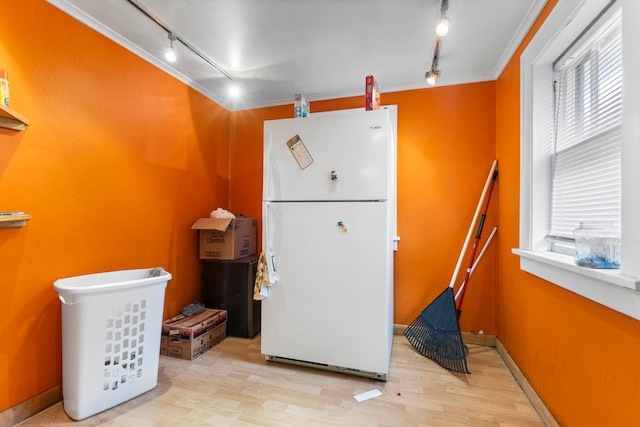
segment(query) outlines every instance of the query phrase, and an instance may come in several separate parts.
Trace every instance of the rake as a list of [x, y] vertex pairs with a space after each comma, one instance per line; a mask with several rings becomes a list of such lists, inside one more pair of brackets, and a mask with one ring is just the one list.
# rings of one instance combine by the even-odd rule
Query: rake
[[[469, 373], [466, 360], [466, 356], [458, 321], [459, 315], [456, 305], [453, 288], [469, 243], [484, 201], [488, 192], [490, 197], [497, 175], [497, 160], [494, 160], [488, 176], [479, 202], [456, 265], [449, 286], [432, 302], [420, 314], [403, 332], [412, 346], [422, 355], [434, 361], [442, 367], [455, 372]], [[486, 213], [486, 206], [476, 238], [476, 243], [480, 234]]]

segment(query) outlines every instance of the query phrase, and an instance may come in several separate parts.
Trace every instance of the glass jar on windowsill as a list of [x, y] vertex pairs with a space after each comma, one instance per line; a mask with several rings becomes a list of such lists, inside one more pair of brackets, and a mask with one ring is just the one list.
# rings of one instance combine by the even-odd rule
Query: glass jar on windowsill
[[621, 241], [619, 228], [614, 227], [614, 223], [607, 221], [581, 221], [579, 228], [574, 229], [574, 233], [576, 254], [575, 262], [578, 266], [601, 269], [616, 269], [620, 268], [620, 249]]

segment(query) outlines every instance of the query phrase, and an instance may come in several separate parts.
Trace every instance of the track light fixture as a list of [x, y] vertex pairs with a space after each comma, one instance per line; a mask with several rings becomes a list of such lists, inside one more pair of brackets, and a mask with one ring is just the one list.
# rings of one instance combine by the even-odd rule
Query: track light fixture
[[449, 20], [447, 16], [448, 4], [448, 0], [442, 0], [441, 5], [438, 22], [435, 30], [437, 35], [442, 37], [448, 34], [449, 28]]
[[425, 79], [429, 85], [435, 85], [439, 76], [440, 72], [438, 68], [438, 64], [440, 52], [440, 37], [436, 35], [436, 41], [434, 47], [432, 60], [431, 67], [425, 74]]
[[435, 85], [439, 76], [439, 71], [434, 69], [432, 69], [426, 73], [425, 76], [427, 83], [432, 86]]
[[175, 50], [173, 46], [173, 42], [177, 39], [177, 37], [173, 32], [169, 32], [168, 37], [170, 41], [170, 45], [169, 47], [165, 52], [165, 58], [168, 62], [172, 63], [176, 62], [177, 58], [177, 56]]
[[183, 38], [179, 36], [170, 29], [168, 25], [161, 20], [140, 3], [139, 0], [126, 0], [129, 4], [155, 23], [167, 33], [171, 44], [165, 53], [165, 59], [172, 63], [178, 60], [173, 46], [173, 42], [176, 41], [200, 58], [221, 74], [231, 83], [235, 82], [232, 76], [213, 61]]
[[449, 19], [445, 17], [444, 16], [438, 23], [435, 30], [437, 35], [440, 36], [444, 36], [448, 34], [449, 28]]
[[436, 27], [436, 36], [430, 69], [425, 73], [425, 78], [427, 83], [432, 86], [436, 84], [440, 74], [438, 64], [440, 53], [440, 48], [441, 38], [447, 34], [449, 29], [449, 20], [446, 14], [448, 9], [448, 0], [441, 0], [440, 10], [439, 14], [438, 23]]

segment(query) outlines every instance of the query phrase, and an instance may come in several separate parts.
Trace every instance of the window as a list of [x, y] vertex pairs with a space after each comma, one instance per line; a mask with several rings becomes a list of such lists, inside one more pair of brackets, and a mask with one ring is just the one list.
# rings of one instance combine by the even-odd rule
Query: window
[[[520, 257], [521, 268], [550, 282], [640, 320], [640, 190], [634, 189], [640, 181], [640, 81], [640, 58], [635, 58], [640, 44], [640, 3], [636, 0], [560, 0], [556, 5], [521, 56], [521, 171], [520, 238], [519, 248], [512, 251]], [[584, 219], [609, 220], [619, 225], [622, 238], [621, 249], [622, 257], [620, 270], [604, 270], [579, 267], [574, 263], [573, 229]]]
[[551, 167], [551, 210], [547, 240], [551, 241], [551, 251], [570, 254], [574, 254], [573, 231], [584, 221], [601, 221], [619, 230], [621, 213], [622, 75], [622, 46], [620, 9], [607, 19], [602, 18], [590, 25], [593, 35], [586, 34], [574, 41], [574, 46], [555, 61], [553, 69], [554, 77], [553, 86], [548, 89], [553, 91], [553, 108], [551, 128], [552, 137], [548, 139]]

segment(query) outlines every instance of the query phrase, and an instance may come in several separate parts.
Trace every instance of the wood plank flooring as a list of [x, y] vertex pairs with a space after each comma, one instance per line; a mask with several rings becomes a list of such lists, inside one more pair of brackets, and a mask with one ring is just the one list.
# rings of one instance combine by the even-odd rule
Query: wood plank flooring
[[[62, 401], [24, 421], [20, 426], [71, 426], [76, 427], [101, 426], [154, 427], [201, 426], [375, 426], [386, 427], [415, 426], [497, 426], [508, 427], [545, 426], [494, 348], [470, 345], [467, 360], [471, 374], [450, 373], [416, 352], [403, 335], [395, 335], [389, 377], [387, 382], [274, 362], [267, 362], [260, 353], [260, 338], [248, 339], [229, 337], [196, 360], [188, 361], [161, 356], [158, 383], [156, 388], [123, 404], [78, 422], [74, 421], [65, 414]], [[377, 388], [383, 395], [358, 403], [353, 396]]]

